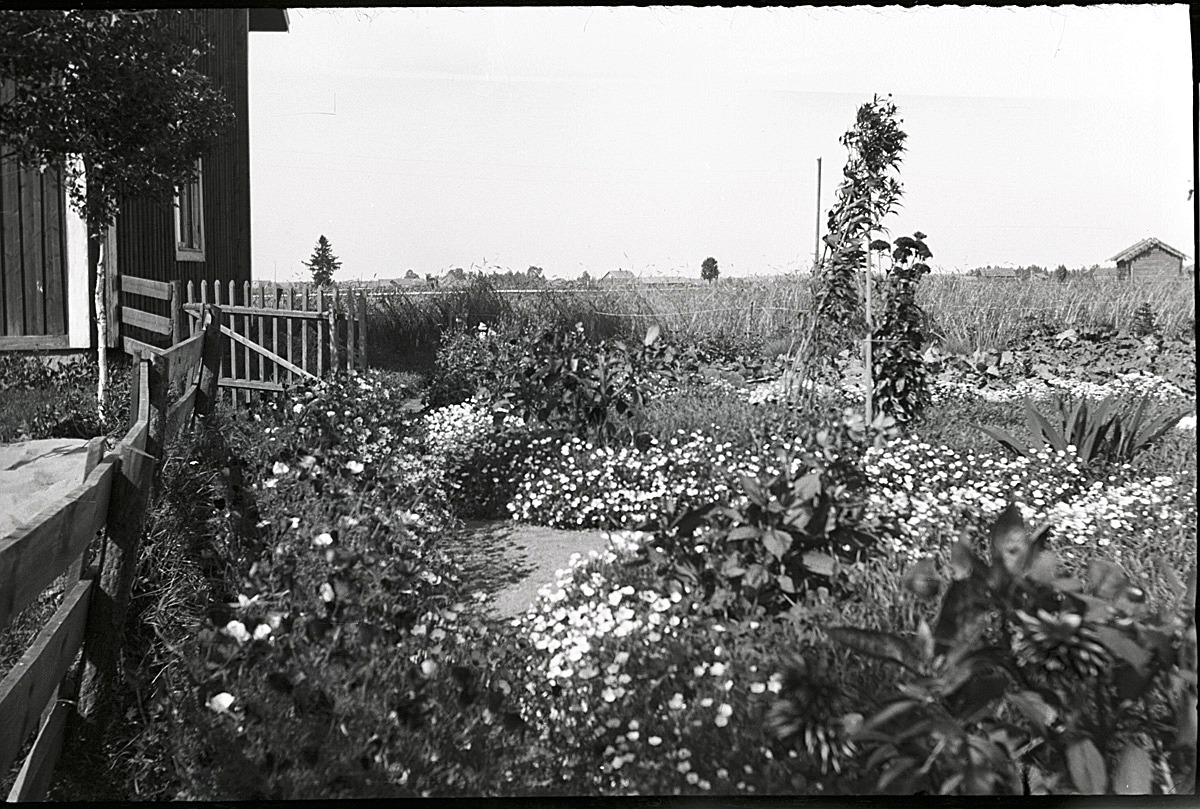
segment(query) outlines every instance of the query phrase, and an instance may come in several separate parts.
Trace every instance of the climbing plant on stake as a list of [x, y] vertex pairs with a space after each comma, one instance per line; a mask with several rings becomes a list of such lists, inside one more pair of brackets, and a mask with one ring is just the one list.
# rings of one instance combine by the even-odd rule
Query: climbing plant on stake
[[[876, 380], [881, 375], [881, 361], [890, 354], [875, 355], [872, 344], [893, 339], [892, 330], [902, 319], [906, 322], [915, 316], [911, 296], [914, 282], [928, 267], [921, 271], [908, 259], [929, 257], [923, 241], [919, 249], [907, 248], [888, 272], [888, 294], [884, 301], [885, 313], [896, 307], [899, 316], [885, 321], [883, 328], [876, 330], [869, 310], [873, 280], [870, 274], [869, 252], [891, 250], [889, 242], [872, 238], [876, 232], [888, 233], [882, 222], [899, 207], [902, 187], [896, 176], [907, 136], [900, 128], [895, 105], [887, 98], [874, 97], [872, 101], [859, 107], [854, 125], [841, 138], [849, 153], [829, 216], [823, 260], [813, 269], [811, 326], [801, 345], [805, 370], [811, 373], [820, 362], [826, 362], [859, 339], [863, 339], [867, 377], [867, 418], [873, 417], [872, 408], [878, 400], [889, 415], [904, 417], [914, 414], [920, 407], [896, 410], [896, 397], [879, 399]], [[858, 278], [861, 269], [867, 286], [863, 298], [859, 295]], [[911, 342], [918, 335], [910, 329], [895, 337]], [[906, 273], [903, 283], [892, 277], [898, 266]], [[905, 304], [892, 301], [892, 293], [908, 297]], [[899, 383], [902, 390], [908, 386], [908, 381]]]

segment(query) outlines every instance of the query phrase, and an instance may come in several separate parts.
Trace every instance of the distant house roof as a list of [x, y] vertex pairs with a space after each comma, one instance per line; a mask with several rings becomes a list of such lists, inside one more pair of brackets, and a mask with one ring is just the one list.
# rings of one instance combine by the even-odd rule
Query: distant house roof
[[1131, 260], [1146, 251], [1156, 246], [1168, 253], [1181, 259], [1186, 258], [1185, 254], [1154, 237], [1141, 240], [1110, 259], [1110, 261], [1120, 262]]
[[633, 274], [630, 270], [618, 269], [607, 272], [599, 281], [603, 282], [607, 281], [612, 282], [618, 281], [628, 283], [636, 283], [638, 279]]
[[289, 16], [286, 8], [249, 8], [248, 15], [249, 30], [256, 32], [289, 32]]
[[987, 278], [1018, 278], [1017, 270], [1013, 268], [996, 268], [991, 267], [980, 269], [980, 277]]

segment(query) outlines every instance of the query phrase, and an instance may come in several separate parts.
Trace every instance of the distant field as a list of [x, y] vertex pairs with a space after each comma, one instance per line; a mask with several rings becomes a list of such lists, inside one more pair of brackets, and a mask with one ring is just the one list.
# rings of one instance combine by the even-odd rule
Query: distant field
[[[372, 298], [371, 339], [381, 352], [427, 353], [435, 347], [438, 334], [457, 320], [473, 324], [518, 316], [548, 323], [583, 323], [592, 336], [634, 335], [655, 321], [669, 334], [682, 340], [722, 339], [760, 343], [771, 352], [786, 350], [801, 323], [799, 315], [810, 307], [806, 278], [784, 276], [758, 279], [733, 279], [701, 288], [631, 288], [580, 290], [542, 290], [535, 293], [496, 291], [484, 286], [435, 294], [394, 294]], [[1120, 329], [1128, 326], [1137, 307], [1148, 302], [1160, 326], [1168, 333], [1194, 329], [1195, 295], [1191, 278], [1132, 283], [1115, 279], [1055, 281], [981, 280], [959, 276], [937, 275], [922, 280], [917, 299], [933, 320], [935, 332], [950, 349], [1003, 348], [1037, 323], [1060, 328], [1091, 324], [1110, 324]]]

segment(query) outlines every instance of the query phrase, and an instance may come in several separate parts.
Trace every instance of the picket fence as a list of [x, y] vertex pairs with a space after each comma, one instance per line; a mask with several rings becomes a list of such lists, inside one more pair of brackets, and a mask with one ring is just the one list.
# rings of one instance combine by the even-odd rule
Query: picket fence
[[[214, 306], [203, 312], [202, 329], [168, 349], [139, 348], [131, 385], [130, 428], [113, 450], [104, 455], [102, 437], [89, 442], [83, 481], [75, 489], [46, 506], [29, 524], [0, 539], [0, 633], [24, 610], [61, 584], [66, 588], [60, 604], [13, 668], [0, 682], [0, 774], [7, 774], [32, 736], [33, 742], [8, 797], [10, 801], [43, 800], [73, 712], [89, 722], [104, 715], [111, 702], [124, 623], [139, 550], [146, 509], [161, 470], [166, 445], [190, 424], [193, 415], [210, 413], [217, 399], [220, 311]], [[100, 530], [104, 532], [96, 552], [90, 552]]]
[[314, 379], [333, 372], [368, 366], [367, 296], [360, 290], [343, 294], [335, 287], [325, 288], [309, 284], [288, 286], [227, 282], [188, 282], [185, 289], [180, 282], [164, 282], [125, 276], [119, 278], [119, 292], [163, 301], [170, 315], [164, 316], [123, 304], [119, 309], [124, 348], [130, 352], [155, 346], [126, 333], [132, 328], [149, 332], [148, 340], [178, 342], [198, 328], [201, 311], [207, 303], [220, 308], [220, 333], [223, 337], [218, 386], [227, 391], [230, 403], [247, 402], [254, 393], [283, 391], [283, 385], [301, 378]]

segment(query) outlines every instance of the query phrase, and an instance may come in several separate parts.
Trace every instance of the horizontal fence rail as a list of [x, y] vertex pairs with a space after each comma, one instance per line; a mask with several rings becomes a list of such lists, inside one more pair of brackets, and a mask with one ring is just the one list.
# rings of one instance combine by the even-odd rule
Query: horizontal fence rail
[[[220, 340], [218, 308], [205, 307], [199, 331], [164, 350], [140, 342], [136, 344], [128, 431], [112, 451], [103, 454], [103, 437], [88, 442], [83, 480], [77, 487], [44, 507], [30, 522], [0, 540], [0, 631], [5, 630], [24, 609], [51, 594], [48, 589], [56, 580], [65, 579], [63, 599], [14, 667], [0, 681], [0, 772], [7, 773], [31, 736], [35, 738], [7, 798], [11, 801], [44, 800], [73, 712], [90, 718], [105, 714], [111, 701], [124, 624], [142, 534], [145, 510], [160, 471], [166, 445], [187, 427], [195, 413], [209, 413], [216, 402]], [[85, 569], [94, 539], [102, 535], [101, 566]], [[161, 287], [122, 286], [122, 291], [141, 288], [140, 294], [162, 293]]]

